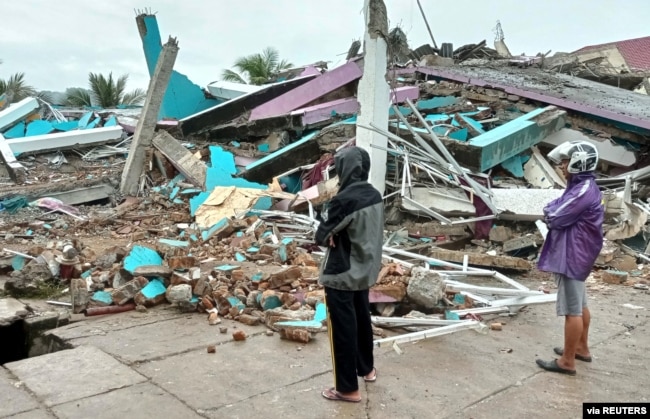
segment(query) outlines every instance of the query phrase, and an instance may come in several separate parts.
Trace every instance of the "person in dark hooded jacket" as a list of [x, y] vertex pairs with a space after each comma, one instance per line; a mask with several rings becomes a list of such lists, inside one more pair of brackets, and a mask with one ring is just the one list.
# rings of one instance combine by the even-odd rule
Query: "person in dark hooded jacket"
[[540, 270], [554, 273], [558, 288], [557, 295], [557, 316], [565, 316], [564, 339], [564, 347], [554, 347], [554, 352], [562, 357], [549, 361], [537, 359], [536, 363], [544, 370], [572, 375], [576, 374], [575, 363], [576, 359], [586, 362], [592, 362], [588, 344], [588, 334], [590, 322], [590, 312], [587, 306], [585, 282], [603, 246], [603, 233], [604, 207], [601, 193], [596, 183], [594, 171], [597, 167], [598, 157], [597, 149], [589, 142], [573, 141], [558, 146], [548, 154], [549, 159], [559, 166], [568, 181], [567, 187], [561, 197], [547, 204], [544, 210], [545, 220], [549, 230], [537, 264]]
[[370, 159], [368, 152], [358, 147], [347, 147], [338, 152], [334, 158], [335, 167], [339, 180], [339, 190], [331, 200], [315, 235], [316, 244], [328, 247], [320, 272], [320, 282], [325, 288], [325, 300], [328, 311], [328, 329], [331, 347], [335, 386], [326, 390], [321, 394], [327, 399], [354, 402], [361, 401], [357, 377], [363, 377], [366, 382], [376, 381], [377, 371], [374, 365], [372, 331], [369, 300], [369, 289], [376, 281], [381, 268], [384, 216], [382, 195], [368, 182]]

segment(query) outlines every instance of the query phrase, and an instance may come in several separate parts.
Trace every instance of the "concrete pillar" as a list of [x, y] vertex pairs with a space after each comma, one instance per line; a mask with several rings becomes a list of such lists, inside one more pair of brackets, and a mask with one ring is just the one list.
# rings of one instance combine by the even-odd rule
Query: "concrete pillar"
[[151, 145], [154, 134], [160, 108], [172, 73], [175, 60], [179, 50], [177, 40], [170, 37], [159, 56], [154, 74], [151, 78], [142, 112], [139, 119], [122, 176], [120, 190], [122, 194], [134, 196], [138, 194], [141, 176], [144, 168], [146, 151]]
[[[356, 124], [369, 126], [371, 122], [380, 129], [388, 130], [388, 115], [390, 103], [389, 87], [386, 81], [387, 57], [387, 44], [384, 38], [388, 33], [388, 27], [386, 7], [383, 0], [365, 0], [364, 11], [366, 26], [366, 31], [364, 39], [364, 64], [363, 75], [359, 83], [357, 97], [360, 105], [360, 109]], [[384, 148], [388, 147], [386, 136], [358, 127], [356, 134], [356, 144], [368, 151], [371, 157], [371, 171], [369, 180], [371, 184], [383, 194], [385, 189], [386, 166], [387, 156], [385, 151], [370, 146], [374, 145]]]

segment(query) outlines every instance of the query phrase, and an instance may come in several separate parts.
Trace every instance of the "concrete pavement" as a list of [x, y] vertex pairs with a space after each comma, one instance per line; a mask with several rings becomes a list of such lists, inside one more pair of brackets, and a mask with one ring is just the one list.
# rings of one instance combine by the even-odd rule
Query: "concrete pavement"
[[[401, 346], [402, 355], [389, 348], [376, 349], [377, 383], [360, 383], [364, 400], [358, 404], [324, 400], [319, 393], [333, 382], [327, 334], [321, 333], [305, 345], [279, 339], [278, 333], [268, 337], [264, 326], [249, 327], [226, 319], [220, 326], [229, 326], [228, 334], [220, 334], [217, 326], [209, 326], [204, 314], [182, 314], [167, 305], [142, 313], [132, 312], [93, 318], [52, 330], [47, 334], [60, 345], [72, 348], [7, 364], [0, 368], [0, 418], [117, 418], [121, 417], [210, 418], [359, 418], [516, 418], [525, 417], [563, 418], [582, 417], [582, 402], [649, 401], [650, 376], [648, 366], [650, 293], [619, 286], [609, 291], [596, 291], [589, 294], [593, 318], [591, 332], [593, 363], [578, 363], [575, 378], [542, 371], [533, 363], [536, 357], [553, 358], [552, 346], [562, 346], [563, 321], [556, 317], [553, 304], [527, 307], [512, 318], [504, 318], [504, 331], [491, 331], [486, 335], [466, 331]], [[240, 328], [250, 336], [243, 342], [233, 342], [230, 333]], [[206, 353], [208, 344], [217, 344], [216, 354]], [[646, 308], [636, 309], [625, 307], [626, 303]]]

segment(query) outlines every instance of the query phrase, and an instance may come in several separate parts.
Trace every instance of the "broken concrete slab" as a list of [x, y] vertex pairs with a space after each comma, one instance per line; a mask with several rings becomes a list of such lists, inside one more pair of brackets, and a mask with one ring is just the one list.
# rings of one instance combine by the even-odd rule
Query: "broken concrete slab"
[[4, 130], [32, 113], [40, 107], [40, 105], [37, 99], [32, 97], [28, 97], [16, 103], [10, 104], [7, 108], [0, 111], [0, 131]]
[[186, 179], [197, 187], [204, 188], [206, 179], [207, 167], [205, 163], [197, 157], [166, 131], [162, 131], [152, 139], [152, 145], [161, 152]]
[[311, 75], [263, 86], [259, 90], [240, 96], [184, 118], [179, 121], [179, 128], [184, 136], [204, 134], [212, 128], [218, 126], [231, 122], [246, 112], [253, 108], [308, 82], [315, 77]]
[[537, 243], [534, 237], [530, 236], [524, 236], [520, 237], [514, 238], [503, 243], [503, 251], [506, 253], [510, 253], [523, 251], [534, 248], [537, 248]]
[[324, 103], [299, 109], [291, 112], [292, 117], [299, 116], [301, 127], [312, 127], [322, 122], [331, 120], [333, 116], [341, 116], [339, 117], [349, 116], [355, 113], [359, 110], [359, 104], [356, 98], [352, 97], [353, 98], [346, 98]]
[[320, 150], [319, 145], [315, 138], [319, 132], [313, 132], [294, 142], [278, 150], [247, 166], [239, 175], [252, 182], [268, 183], [280, 172], [279, 168], [295, 167], [311, 163], [317, 160], [320, 156]]
[[480, 253], [456, 251], [434, 248], [429, 253], [429, 257], [445, 261], [457, 263], [463, 263], [467, 254], [469, 265], [502, 269], [509, 269], [523, 271], [527, 271], [532, 268], [531, 264], [526, 260], [514, 257], [506, 256], [492, 256], [488, 254]]
[[16, 158], [14, 154], [6, 142], [2, 134], [0, 134], [0, 163], [4, 164], [5, 167], [12, 181], [18, 183], [19, 181], [19, 174], [25, 170], [24, 166], [16, 160]]
[[407, 289], [407, 293], [409, 300], [429, 310], [436, 308], [444, 296], [444, 292], [445, 286], [439, 274], [431, 272], [427, 269], [419, 267], [414, 267], [411, 271], [411, 275]]
[[[476, 210], [464, 191], [456, 188], [441, 186], [432, 188], [418, 187], [413, 187], [410, 191], [412, 200], [436, 212], [446, 216], [470, 216], [475, 214]], [[415, 214], [424, 214], [420, 208], [408, 200], [402, 200], [401, 205], [404, 209]]]
[[[91, 346], [82, 346], [77, 348], [57, 352], [6, 364], [5, 367], [15, 375], [47, 406], [52, 406], [101, 394], [112, 390], [148, 381], [145, 377], [132, 370], [101, 350]], [[85, 378], [90, 376], [99, 378], [91, 380]], [[60, 386], [61, 381], [66, 383], [65, 387]]]
[[493, 196], [492, 201], [495, 206], [502, 210], [499, 217], [505, 220], [532, 221], [539, 219], [543, 219], [543, 209], [545, 205], [551, 201], [560, 197], [565, 190], [559, 189], [492, 189]]
[[[235, 138], [266, 137], [279, 131], [290, 130], [301, 131], [305, 128], [302, 124], [300, 113], [295, 115], [285, 115], [258, 120], [250, 122], [243, 122], [239, 120], [232, 121], [228, 123], [211, 127], [201, 133], [211, 141], [216, 142], [222, 142], [229, 141]], [[314, 123], [316, 126], [325, 124], [331, 120], [331, 116], [328, 120]]]
[[352, 61], [325, 73], [290, 91], [256, 107], [251, 112], [249, 120], [252, 121], [286, 114], [308, 104], [341, 87], [360, 78], [362, 74], [358, 65]]
[[563, 128], [566, 123], [566, 112], [553, 106], [532, 111], [516, 119], [484, 133], [470, 140], [468, 145], [480, 149], [479, 161], [475, 162], [472, 166], [483, 172], [512, 157], [517, 155], [543, 140], [547, 136]]
[[531, 148], [532, 152], [530, 159], [524, 165], [524, 177], [529, 183], [537, 188], [543, 189], [556, 188], [566, 188], [566, 181], [559, 175], [551, 164], [544, 158], [536, 145]]
[[131, 417], [135, 415], [142, 415], [152, 417], [161, 417], [178, 418], [199, 419], [203, 417], [190, 408], [161, 388], [150, 383], [142, 383], [101, 394], [96, 396], [69, 402], [53, 407], [52, 411], [59, 417], [91, 417], [95, 419], [109, 419], [119, 417]]
[[629, 167], [635, 164], [637, 160], [635, 153], [624, 146], [616, 144], [614, 141], [606, 138], [598, 138], [586, 135], [581, 132], [567, 128], [563, 128], [557, 132], [550, 135], [543, 139], [540, 144], [551, 147], [555, 147], [563, 143], [571, 141], [585, 141], [591, 143], [597, 148], [600, 162], [620, 167]]
[[11, 324], [17, 320], [29, 314], [29, 312], [24, 304], [17, 300], [13, 298], [8, 297], [6, 298], [0, 298], [0, 326], [6, 326]]
[[263, 86], [224, 81], [215, 81], [207, 85], [207, 90], [216, 98], [220, 100], [227, 101], [243, 95], [253, 93], [263, 89]]
[[506, 74], [500, 69], [481, 67], [462, 67], [446, 68], [418, 67], [414, 69], [397, 70], [395, 74], [407, 74], [417, 72], [427, 75], [477, 86], [483, 86], [501, 90], [508, 93], [570, 110], [583, 115], [602, 120], [624, 130], [647, 135], [650, 131], [650, 97], [610, 86], [562, 74], [537, 71], [531, 68], [523, 69], [509, 68]]
[[13, 139], [5, 140], [6, 143], [11, 149], [14, 154], [47, 152], [53, 150], [61, 150], [78, 147], [105, 144], [114, 141], [122, 140], [123, 130], [120, 126], [114, 126], [64, 132]]
[[137, 267], [133, 272], [133, 276], [143, 276], [146, 278], [159, 278], [157, 277], [166, 278], [171, 278], [172, 274], [172, 270], [169, 266], [155, 265], [143, 265]]
[[35, 200], [38, 197], [45, 197], [57, 199], [68, 205], [78, 205], [80, 204], [109, 199], [115, 193], [115, 189], [110, 185], [103, 183], [83, 188], [78, 188], [66, 191], [48, 193], [44, 192], [34, 197]]
[[0, 394], [2, 394], [3, 401], [0, 405], [0, 417], [8, 417], [23, 412], [38, 408], [39, 404], [35, 398], [31, 396], [28, 392], [17, 380], [13, 379], [10, 375], [4, 368], [0, 368]]
[[390, 90], [390, 98], [391, 102], [395, 104], [404, 103], [408, 98], [412, 101], [416, 101], [419, 97], [419, 90], [418, 86], [402, 86]]

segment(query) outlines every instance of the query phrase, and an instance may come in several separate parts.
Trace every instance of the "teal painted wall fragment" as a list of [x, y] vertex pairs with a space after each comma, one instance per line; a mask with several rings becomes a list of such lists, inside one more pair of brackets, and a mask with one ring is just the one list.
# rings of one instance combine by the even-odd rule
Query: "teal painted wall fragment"
[[109, 127], [116, 126], [119, 124], [115, 115], [113, 115], [108, 118], [108, 120], [104, 123], [104, 127]]
[[222, 265], [215, 268], [216, 269], [223, 272], [228, 272], [239, 268], [239, 266], [231, 265]]
[[483, 128], [481, 124], [467, 115], [461, 114], [459, 114], [459, 117], [463, 119], [466, 123], [470, 125], [477, 131], [481, 134], [485, 133], [486, 132]]
[[54, 128], [51, 122], [43, 120], [34, 120], [28, 124], [26, 130], [25, 137], [48, 134], [52, 132]]
[[449, 134], [449, 138], [461, 141], [467, 141], [468, 136], [468, 132], [467, 128], [462, 128], [462, 129], [455, 131], [454, 131]]
[[99, 117], [97, 117], [87, 124], [84, 129], [90, 129], [94, 128], [98, 125], [101, 120], [101, 118]]
[[111, 305], [113, 302], [111, 293], [104, 291], [96, 291], [91, 298], [94, 301], [100, 302], [107, 305]]
[[176, 247], [185, 248], [189, 246], [189, 242], [187, 241], [183, 241], [167, 239], [159, 239], [158, 242], [167, 245], [174, 247]]
[[141, 291], [144, 296], [148, 299], [152, 299], [161, 295], [166, 292], [166, 288], [162, 280], [156, 278], [150, 281]]
[[24, 257], [19, 255], [15, 255], [12, 259], [12, 267], [14, 271], [18, 271], [22, 270], [25, 265], [26, 261]]
[[53, 126], [57, 131], [61, 131], [65, 132], [78, 129], [79, 127], [78, 121], [64, 121], [66, 122], [62, 122], [54, 123]]
[[232, 296], [228, 297], [227, 298], [228, 302], [230, 303], [232, 307], [235, 307], [241, 310], [245, 309], [246, 307], [244, 303], [236, 297]]
[[85, 114], [79, 119], [78, 124], [78, 128], [80, 129], [84, 129], [89, 123], [93, 115], [93, 112], [88, 112]]
[[516, 155], [505, 160], [505, 161], [501, 162], [501, 166], [509, 172], [514, 176], [518, 178], [523, 178], [524, 174], [523, 163], [521, 155]]
[[21, 121], [2, 134], [6, 138], [4, 139], [22, 138], [25, 136], [26, 126], [25, 122]]
[[229, 223], [229, 219], [227, 218], [223, 218], [207, 230], [205, 230], [201, 232], [203, 241], [207, 241], [213, 235], [218, 231], [224, 228]]
[[482, 149], [478, 169], [482, 172], [491, 168], [539, 143], [542, 139], [564, 127], [566, 123], [566, 112], [560, 111], [554, 107], [537, 109], [489, 131], [470, 140], [468, 144]]
[[[202, 88], [190, 81], [188, 77], [173, 70], [163, 101], [159, 115], [159, 119], [168, 118], [181, 119], [215, 106], [223, 101], [206, 98]], [[136, 18], [140, 30], [145, 58], [150, 76], [153, 76], [159, 55], [162, 51], [162, 42], [156, 16], [152, 15], [143, 15]]]
[[[317, 135], [319, 131], [314, 131], [304, 136], [300, 139], [268, 155], [257, 161], [246, 166], [246, 170], [250, 170], [258, 166], [266, 163], [273, 160], [279, 155], [286, 153], [308, 141], [309, 141]], [[234, 172], [234, 158], [233, 160], [233, 174]]]
[[[233, 154], [218, 146], [210, 146], [210, 165], [207, 170], [206, 175], [206, 191], [199, 194], [190, 199], [190, 207], [191, 215], [194, 216], [199, 206], [204, 203], [214, 188], [218, 186], [234, 186], [244, 188], [267, 189], [268, 186], [249, 181], [245, 179], [232, 177], [237, 173], [237, 171]], [[271, 206], [264, 208], [262, 209], [267, 209]]]
[[124, 261], [124, 268], [132, 274], [137, 267], [147, 265], [163, 265], [163, 260], [159, 254], [154, 250], [143, 246], [135, 245]]
[[430, 99], [418, 100], [415, 107], [419, 110], [430, 110], [442, 107], [450, 106], [455, 104], [458, 102], [458, 98], [454, 96], [442, 96], [438, 97], [434, 97]]

